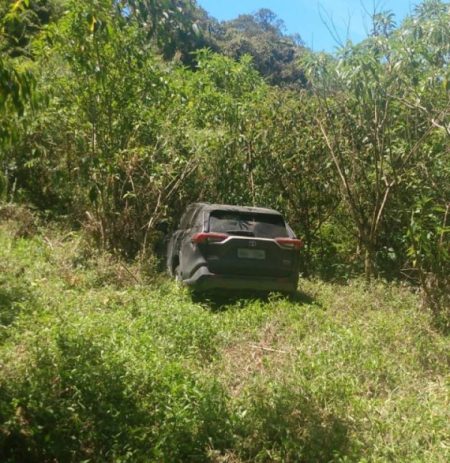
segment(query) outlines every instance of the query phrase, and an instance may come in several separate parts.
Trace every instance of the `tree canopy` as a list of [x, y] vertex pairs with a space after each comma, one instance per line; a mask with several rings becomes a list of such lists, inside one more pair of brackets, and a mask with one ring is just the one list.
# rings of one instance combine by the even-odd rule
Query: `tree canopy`
[[450, 16], [449, 5], [438, 0], [426, 0], [398, 26], [390, 12], [376, 13], [370, 35], [359, 44], [349, 43], [334, 55], [310, 52], [297, 37], [286, 36], [282, 21], [266, 8], [220, 24], [191, 1], [21, 0], [2, 2], [0, 49], [0, 136], [1, 190], [3, 199], [28, 202], [52, 215], [63, 215], [84, 226], [99, 244], [131, 257], [147, 256], [160, 247], [163, 238], [157, 226], [163, 221], [173, 228], [185, 204], [198, 200], [265, 205], [279, 208], [306, 242], [303, 271], [341, 279], [361, 272], [370, 277], [403, 278], [421, 285], [430, 301], [446, 295], [449, 275], [448, 217], [450, 192], [449, 107]]

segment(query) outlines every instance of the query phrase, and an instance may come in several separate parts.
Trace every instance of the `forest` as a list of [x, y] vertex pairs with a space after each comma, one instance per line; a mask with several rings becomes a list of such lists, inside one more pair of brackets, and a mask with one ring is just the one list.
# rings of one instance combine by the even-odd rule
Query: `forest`
[[448, 285], [449, 261], [448, 221], [450, 192], [449, 123], [449, 59], [450, 41], [448, 4], [433, 0], [417, 5], [414, 14], [398, 26], [389, 11], [374, 14], [371, 34], [361, 44], [348, 43], [333, 55], [308, 51], [299, 38], [284, 35], [282, 21], [267, 9], [220, 24], [191, 2], [29, 0], [3, 3], [1, 51], [1, 194], [4, 201], [28, 203], [51, 217], [65, 217], [88, 231], [99, 245], [131, 258], [157, 258], [163, 237], [161, 230], [172, 230], [186, 204], [196, 201], [273, 206], [282, 211], [305, 242], [304, 272], [328, 278], [349, 277], [358, 273], [390, 279], [401, 278], [421, 286], [428, 303], [437, 309]]
[[[446, 461], [445, 414], [432, 418], [445, 396], [445, 345], [450, 325], [450, 4], [441, 0], [423, 0], [400, 24], [389, 10], [372, 14], [368, 36], [361, 43], [341, 42], [334, 53], [314, 52], [297, 36], [287, 34], [282, 20], [267, 8], [220, 23], [191, 0], [0, 0], [0, 8], [0, 307], [0, 456], [3, 461], [346, 461]], [[163, 277], [165, 244], [187, 205], [197, 201], [270, 207], [281, 211], [303, 242], [301, 274], [305, 292], [300, 316], [290, 301], [251, 302], [247, 320], [239, 300], [226, 311], [212, 309], [209, 315]], [[217, 355], [234, 362], [241, 334], [257, 352], [276, 355], [273, 360], [258, 359], [269, 382], [245, 383], [243, 397], [225, 359], [217, 364]], [[387, 393], [405, 394], [392, 421], [386, 423], [392, 442], [379, 441], [375, 434], [363, 434], [368, 414], [382, 433], [384, 409], [374, 418], [370, 401]], [[436, 426], [433, 436], [421, 435], [407, 445], [394, 429], [412, 432], [414, 418], [410, 405], [416, 398], [422, 419]], [[303, 366], [283, 370], [294, 342], [286, 320], [296, 327], [304, 348]], [[419, 391], [407, 389], [412, 377], [421, 385], [437, 371], [429, 409]], [[349, 301], [351, 325], [344, 330], [338, 304]], [[305, 352], [324, 341], [322, 362], [314, 363]], [[307, 343], [301, 322], [318, 331], [322, 341]], [[293, 370], [302, 372], [303, 392], [290, 395], [298, 379]], [[409, 354], [394, 341], [396, 331], [403, 334]], [[171, 396], [173, 409], [161, 410], [162, 397]], [[333, 365], [343, 365], [342, 376], [332, 377]], [[377, 330], [364, 339], [365, 321]], [[304, 404], [305, 415], [294, 415], [297, 403]], [[332, 321], [318, 309], [329, 304]], [[111, 318], [106, 322], [99, 315], [105, 305]], [[381, 335], [391, 348], [378, 350]], [[140, 363], [159, 373], [150, 378]], [[361, 362], [362, 373], [356, 373], [351, 362]], [[280, 340], [272, 333], [273, 326], [280, 328]], [[279, 367], [286, 375], [278, 384]], [[321, 320], [319, 327], [307, 307]], [[394, 368], [394, 357], [405, 369]], [[375, 363], [384, 373], [376, 376]], [[330, 447], [317, 444], [325, 438]]]

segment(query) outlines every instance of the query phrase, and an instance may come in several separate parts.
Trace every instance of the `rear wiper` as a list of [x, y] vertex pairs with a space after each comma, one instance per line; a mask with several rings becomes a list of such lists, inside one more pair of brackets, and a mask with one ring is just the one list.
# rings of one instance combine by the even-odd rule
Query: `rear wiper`
[[224, 232], [230, 235], [241, 236], [251, 236], [251, 237], [255, 236], [253, 232], [244, 230], [232, 230]]

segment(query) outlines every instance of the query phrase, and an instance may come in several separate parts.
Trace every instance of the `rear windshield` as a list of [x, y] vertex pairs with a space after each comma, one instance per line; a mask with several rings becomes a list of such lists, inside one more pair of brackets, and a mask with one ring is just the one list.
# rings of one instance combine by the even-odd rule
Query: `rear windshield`
[[231, 235], [246, 236], [251, 236], [265, 238], [287, 237], [288, 233], [284, 221], [282, 217], [278, 215], [223, 211], [214, 211], [210, 213], [209, 228], [211, 232], [227, 233]]

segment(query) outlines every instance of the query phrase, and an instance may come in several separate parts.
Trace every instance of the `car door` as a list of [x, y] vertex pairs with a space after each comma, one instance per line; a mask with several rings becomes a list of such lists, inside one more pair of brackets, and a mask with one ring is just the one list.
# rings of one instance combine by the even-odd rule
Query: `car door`
[[203, 210], [201, 207], [193, 209], [187, 219], [186, 224], [183, 230], [183, 234], [180, 238], [180, 251], [179, 255], [180, 263], [180, 271], [182, 279], [190, 278], [201, 265], [205, 263], [204, 259], [198, 248], [192, 243], [192, 236], [196, 233], [202, 231], [203, 225]]
[[175, 276], [175, 270], [180, 264], [180, 255], [182, 244], [183, 237], [185, 236], [186, 229], [189, 225], [190, 218], [192, 215], [193, 206], [192, 205], [187, 208], [185, 212], [182, 216], [178, 225], [177, 230], [173, 233], [169, 242], [167, 254], [167, 265], [168, 271], [170, 275]]

